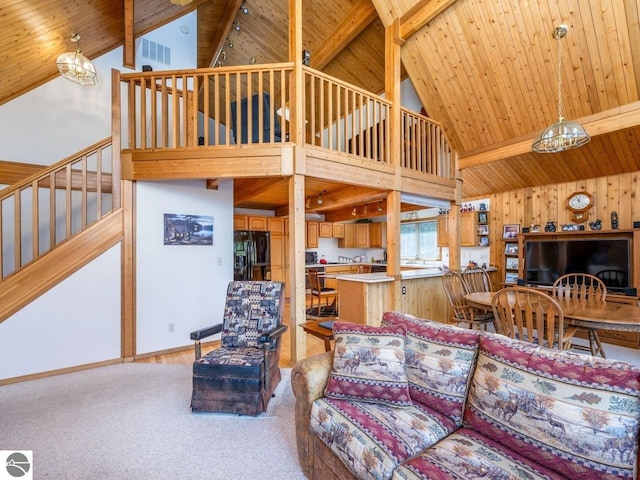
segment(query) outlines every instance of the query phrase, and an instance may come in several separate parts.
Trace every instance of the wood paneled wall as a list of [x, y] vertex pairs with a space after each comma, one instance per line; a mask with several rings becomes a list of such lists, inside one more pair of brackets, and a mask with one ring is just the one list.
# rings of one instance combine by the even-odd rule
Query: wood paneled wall
[[523, 228], [538, 223], [542, 230], [547, 221], [555, 221], [559, 231], [563, 224], [571, 223], [570, 213], [566, 206], [566, 197], [576, 191], [586, 191], [593, 195], [594, 205], [589, 211], [589, 219], [584, 223], [586, 231], [590, 230], [588, 223], [598, 218], [603, 222], [602, 230], [611, 230], [611, 212], [617, 212], [620, 229], [632, 229], [634, 220], [640, 222], [640, 197], [638, 193], [640, 188], [640, 172], [629, 173], [566, 183], [548, 185], [499, 193], [489, 197], [490, 203], [491, 262], [501, 269], [502, 255], [505, 246], [502, 240], [503, 224], [518, 224]]

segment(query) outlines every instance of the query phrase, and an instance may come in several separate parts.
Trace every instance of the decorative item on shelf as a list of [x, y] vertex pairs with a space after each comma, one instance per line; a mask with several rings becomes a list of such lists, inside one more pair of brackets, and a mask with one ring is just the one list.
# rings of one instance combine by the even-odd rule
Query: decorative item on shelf
[[486, 204], [484, 203], [480, 203], [479, 206], [479, 210], [482, 211], [486, 211], [487, 209]]
[[592, 195], [585, 191], [578, 191], [580, 192], [575, 192], [569, 195], [566, 200], [566, 205], [570, 212], [571, 216], [571, 221], [575, 223], [583, 223], [587, 221], [589, 216], [588, 211], [593, 205], [593, 199]]
[[618, 216], [616, 211], [612, 211], [611, 216], [611, 228], [614, 229], [619, 229]]
[[505, 246], [505, 255], [517, 256], [518, 254], [518, 243], [507, 243]]
[[579, 230], [579, 229], [578, 225], [574, 224], [563, 224], [561, 228], [562, 228], [563, 231], [575, 231]]
[[547, 221], [546, 226], [545, 224], [544, 231], [547, 232], [555, 232], [556, 230], [556, 225], [554, 221]]
[[589, 222], [589, 226], [591, 230], [601, 230], [602, 226], [602, 223], [600, 219], [596, 219], [595, 221], [591, 222]]
[[530, 227], [530, 232], [533, 233], [539, 233], [540, 231], [540, 225], [538, 224], [531, 224]]
[[564, 151], [572, 148], [576, 148], [588, 143], [591, 139], [581, 124], [575, 121], [565, 121], [563, 114], [562, 91], [562, 40], [566, 35], [569, 28], [565, 25], [560, 25], [554, 29], [553, 36], [557, 42], [558, 50], [557, 91], [558, 121], [543, 130], [539, 135], [532, 145], [533, 152], [542, 153], [552, 153]]

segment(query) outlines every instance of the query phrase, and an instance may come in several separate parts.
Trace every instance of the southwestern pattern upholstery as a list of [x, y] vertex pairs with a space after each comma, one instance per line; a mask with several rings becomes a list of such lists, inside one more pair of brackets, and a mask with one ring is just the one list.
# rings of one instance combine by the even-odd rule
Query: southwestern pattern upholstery
[[[636, 479], [638, 474], [638, 424], [640, 420], [640, 368], [623, 363], [570, 352], [553, 350], [488, 332], [476, 332], [388, 311], [383, 318], [384, 326], [402, 324], [406, 326], [405, 361], [412, 407], [403, 408], [377, 403], [327, 398], [324, 393], [334, 360], [332, 352], [299, 361], [292, 371], [292, 383], [296, 399], [296, 427], [299, 461], [309, 479], [448, 479], [527, 480], [556, 479]], [[465, 379], [460, 398], [450, 399], [455, 388], [445, 388], [457, 370]], [[421, 367], [430, 374], [420, 373]]]
[[365, 402], [381, 403], [399, 407], [411, 405], [405, 368], [405, 347], [406, 327], [402, 324], [385, 327], [379, 327], [336, 321], [333, 325], [335, 344], [335, 353], [333, 367], [325, 394], [328, 398], [358, 400]]
[[[282, 322], [284, 287], [283, 282], [261, 281], [235, 281], [228, 284], [223, 323], [190, 333], [191, 339], [196, 341], [196, 360], [193, 365], [193, 389], [191, 405], [192, 411], [210, 411], [257, 415], [266, 410], [270, 398], [281, 379], [279, 365], [280, 337], [287, 327]], [[199, 358], [199, 340], [217, 333], [221, 333], [221, 347]]]

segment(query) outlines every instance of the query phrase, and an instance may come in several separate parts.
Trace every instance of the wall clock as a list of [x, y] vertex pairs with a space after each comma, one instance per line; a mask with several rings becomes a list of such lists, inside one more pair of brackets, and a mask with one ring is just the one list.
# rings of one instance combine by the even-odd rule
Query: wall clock
[[575, 223], [582, 223], [588, 220], [588, 211], [593, 205], [593, 199], [592, 195], [584, 191], [571, 193], [567, 198], [566, 203], [567, 208], [570, 210], [571, 216], [571, 221]]

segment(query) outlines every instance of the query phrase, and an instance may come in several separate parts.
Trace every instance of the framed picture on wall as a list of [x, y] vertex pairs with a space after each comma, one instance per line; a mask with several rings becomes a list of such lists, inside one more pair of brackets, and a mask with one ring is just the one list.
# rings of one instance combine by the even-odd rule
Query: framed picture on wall
[[518, 274], [515, 272], [507, 272], [505, 275], [505, 283], [510, 284], [516, 284], [518, 279]]
[[520, 231], [520, 225], [518, 224], [505, 224], [503, 227], [503, 238], [506, 239], [515, 239], [519, 233]]
[[479, 238], [479, 246], [484, 247], [488, 247], [489, 245], [489, 237], [487, 236], [483, 236]]
[[519, 266], [519, 259], [516, 257], [508, 257], [506, 261], [506, 269], [515, 270], [517, 270]]
[[505, 255], [516, 256], [518, 255], [518, 244], [516, 243], [507, 243], [505, 247]]
[[168, 214], [164, 213], [164, 245], [213, 245], [213, 216], [179, 214]]
[[477, 227], [478, 235], [489, 235], [489, 226], [487, 225], [480, 225]]

